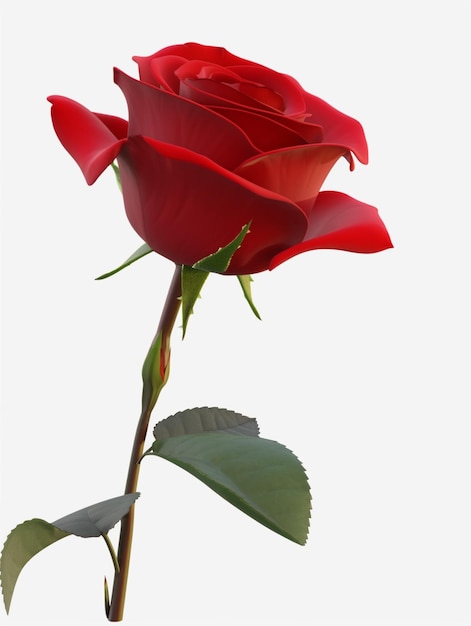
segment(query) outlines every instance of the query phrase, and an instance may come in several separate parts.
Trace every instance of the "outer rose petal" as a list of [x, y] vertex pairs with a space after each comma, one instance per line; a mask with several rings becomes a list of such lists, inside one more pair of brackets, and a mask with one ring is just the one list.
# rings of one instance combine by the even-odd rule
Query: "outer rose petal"
[[130, 137], [119, 157], [119, 161], [125, 206], [129, 221], [140, 236], [157, 252], [178, 264], [191, 265], [226, 245], [235, 238], [243, 226], [251, 222], [251, 227], [241, 247], [235, 254], [226, 274], [250, 274], [265, 270], [275, 254], [301, 240], [307, 227], [307, 219], [297, 206], [286, 199], [251, 183], [222, 168], [207, 158], [184, 149], [143, 137]]
[[51, 115], [55, 131], [64, 148], [70, 153], [81, 169], [88, 184], [93, 184], [98, 177], [113, 161], [117, 156], [125, 140], [125, 135], [121, 137], [117, 136], [115, 132], [125, 133], [127, 126], [127, 121], [111, 116], [96, 114], [73, 100], [60, 96], [51, 96], [47, 99], [52, 103]]
[[312, 116], [306, 120], [323, 126], [324, 133], [324, 142], [346, 146], [354, 153], [361, 163], [368, 164], [368, 149], [366, 140], [362, 126], [358, 121], [342, 113], [324, 101], [317, 97], [305, 92], [307, 110]]
[[209, 157], [228, 169], [232, 169], [251, 156], [258, 152], [245, 133], [233, 123], [217, 113], [188, 100], [138, 81], [115, 69], [115, 81], [122, 90], [126, 98], [129, 110], [129, 135], [142, 135], [189, 149]]
[[107, 127], [118, 139], [125, 139], [128, 135], [128, 121], [118, 117], [107, 114], [105, 114], [94, 112], [94, 113]]
[[317, 249], [337, 249], [351, 252], [366, 253], [378, 252], [393, 247], [388, 233], [375, 207], [366, 204], [344, 194], [333, 191], [326, 191], [319, 194], [310, 217], [308, 228], [303, 240], [299, 243], [274, 256], [270, 264], [270, 270], [291, 258], [304, 252]]

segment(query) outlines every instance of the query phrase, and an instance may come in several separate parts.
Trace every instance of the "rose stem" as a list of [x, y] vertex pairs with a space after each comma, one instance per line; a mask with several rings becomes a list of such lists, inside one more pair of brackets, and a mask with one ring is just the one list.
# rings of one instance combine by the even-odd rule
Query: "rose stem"
[[[108, 616], [109, 621], [122, 621], [123, 615], [130, 560], [134, 518], [134, 505], [132, 505], [128, 513], [121, 521], [121, 527], [117, 559], [119, 564], [119, 571], [115, 572], [112, 595]], [[151, 346], [152, 347], [160, 335], [162, 336], [161, 354], [167, 366], [171, 333], [181, 305], [181, 266], [177, 265], [172, 279], [157, 331]], [[125, 494], [136, 492], [140, 467], [140, 460], [143, 454], [150, 416], [155, 402], [151, 403], [144, 400], [142, 412], [137, 427], [131, 454], [125, 490]], [[155, 401], [164, 384], [163, 382], [154, 399]]]

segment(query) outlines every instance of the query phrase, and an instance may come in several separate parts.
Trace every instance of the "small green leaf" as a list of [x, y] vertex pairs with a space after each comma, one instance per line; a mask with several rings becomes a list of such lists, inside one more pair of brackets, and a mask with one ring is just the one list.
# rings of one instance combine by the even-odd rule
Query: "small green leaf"
[[310, 514], [310, 493], [307, 478], [301, 463], [293, 453], [277, 442], [257, 437], [231, 434], [222, 434], [217, 432], [171, 437], [162, 441], [155, 441], [151, 449], [153, 454], [161, 457], [179, 466], [192, 474], [229, 502], [254, 519], [275, 532], [295, 542], [303, 545], [307, 538]]
[[179, 412], [157, 423], [153, 432], [155, 438], [159, 440], [167, 439], [171, 437], [206, 432], [221, 432], [229, 434], [236, 434], [254, 436], [258, 436], [259, 430], [256, 419], [250, 418], [230, 410], [213, 407], [199, 407]]
[[117, 273], [148, 254], [154, 250], [147, 245], [149, 244], [144, 243], [122, 264], [118, 267], [96, 278], [95, 280], [101, 280], [109, 277]]
[[202, 259], [193, 265], [192, 267], [196, 269], [203, 270], [207, 272], [223, 273], [227, 269], [234, 254], [241, 245], [243, 240], [249, 231], [250, 227], [250, 223], [243, 227], [237, 237], [224, 247], [220, 248], [214, 253]]
[[[103, 536], [113, 558], [114, 552], [106, 533], [121, 519], [125, 516], [140, 494], [133, 493], [116, 497], [84, 508], [57, 520], [51, 524], [41, 519], [37, 518], [24, 522], [11, 531], [5, 542], [0, 560], [0, 575], [5, 607], [8, 614], [14, 589], [19, 575], [25, 564], [36, 554], [56, 541], [72, 534], [86, 538]], [[115, 569], [118, 566], [114, 558]]]
[[6, 612], [9, 612], [13, 593], [19, 574], [27, 562], [40, 551], [70, 534], [41, 519], [36, 518], [24, 522], [11, 531], [5, 542], [0, 561], [0, 572], [3, 595]]
[[252, 297], [251, 290], [251, 284], [253, 280], [250, 275], [239, 275], [237, 277], [243, 290], [244, 296], [256, 317], [261, 320], [260, 315], [254, 304]]
[[181, 278], [182, 294], [182, 317], [183, 337], [185, 336], [186, 330], [190, 315], [193, 313], [193, 308], [197, 299], [206, 280], [209, 275], [209, 272], [194, 268], [189, 266], [183, 265], [182, 268]]
[[120, 520], [127, 514], [130, 508], [140, 495], [139, 493], [131, 493], [106, 500], [87, 507], [74, 512], [53, 522], [53, 525], [65, 532], [85, 538], [98, 537], [107, 533]]

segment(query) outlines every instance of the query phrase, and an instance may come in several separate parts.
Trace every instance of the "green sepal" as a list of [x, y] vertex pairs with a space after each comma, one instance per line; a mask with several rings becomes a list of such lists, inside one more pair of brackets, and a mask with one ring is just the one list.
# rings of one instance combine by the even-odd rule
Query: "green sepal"
[[196, 262], [192, 267], [196, 269], [203, 270], [207, 272], [222, 273], [226, 271], [233, 256], [242, 243], [243, 240], [249, 231], [251, 222], [243, 227], [237, 237], [224, 247], [220, 248], [214, 253]]
[[251, 291], [251, 283], [254, 281], [250, 275], [239, 275], [237, 277], [242, 288], [244, 296], [253, 312], [257, 318], [261, 320], [261, 317], [253, 301]]
[[211, 432], [172, 437], [162, 440], [156, 440], [147, 454], [153, 454], [169, 461], [189, 472], [233, 505], [266, 527], [292, 541], [302, 545], [306, 543], [309, 526], [311, 503], [309, 485], [303, 466], [292, 452], [277, 442], [252, 436]]
[[30, 559], [45, 548], [70, 534], [39, 518], [35, 518], [24, 522], [12, 530], [5, 541], [0, 561], [0, 572], [2, 589], [5, 608], [8, 615], [13, 594], [18, 577], [23, 568]]
[[202, 288], [209, 274], [209, 272], [194, 268], [183, 264], [181, 273], [182, 303], [182, 319], [183, 337], [185, 336], [186, 330], [190, 315], [192, 314], [194, 305], [200, 294]]
[[101, 280], [109, 277], [117, 273], [148, 254], [153, 251], [147, 243], [142, 244], [125, 262], [115, 269], [103, 274], [94, 280]]
[[117, 184], [120, 191], [122, 192], [122, 186], [120, 173], [119, 168], [117, 164], [113, 162], [112, 164], [111, 162], [111, 166], [114, 172], [116, 179]]
[[167, 381], [169, 372], [162, 360], [162, 335], [160, 332], [152, 344], [145, 359], [142, 370], [143, 387], [142, 398], [142, 407], [143, 411], [151, 411], [154, 407], [161, 390]]

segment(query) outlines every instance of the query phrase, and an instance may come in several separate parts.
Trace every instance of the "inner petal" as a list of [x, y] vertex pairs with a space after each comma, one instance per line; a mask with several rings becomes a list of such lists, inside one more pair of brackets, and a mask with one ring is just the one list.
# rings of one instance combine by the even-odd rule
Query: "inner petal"
[[231, 85], [236, 89], [244, 94], [249, 96], [255, 100], [272, 108], [282, 111], [284, 110], [284, 101], [280, 94], [277, 93], [271, 89], [262, 85], [258, 85], [248, 82], [241, 82]]
[[242, 76], [229, 68], [211, 64], [198, 60], [194, 60], [184, 63], [175, 69], [175, 75], [180, 82], [179, 95], [207, 105], [218, 104], [212, 96], [248, 107], [278, 111], [283, 111], [285, 104], [282, 96], [262, 82], [252, 80]]
[[337, 160], [347, 152], [343, 146], [334, 146], [320, 144], [285, 148], [253, 157], [248, 160], [236, 169], [235, 173], [248, 180], [285, 197], [293, 201], [309, 216], [311, 210], [315, 200], [326, 177]]
[[[261, 66], [246, 65], [242, 66], [234, 66], [231, 69], [239, 74], [243, 78], [244, 82], [248, 82], [262, 86], [280, 99], [282, 105], [271, 104], [271, 106], [280, 110], [286, 115], [302, 118], [306, 116], [306, 107], [303, 92], [298, 83], [288, 75], [282, 74]], [[258, 98], [255, 94], [253, 97]]]

